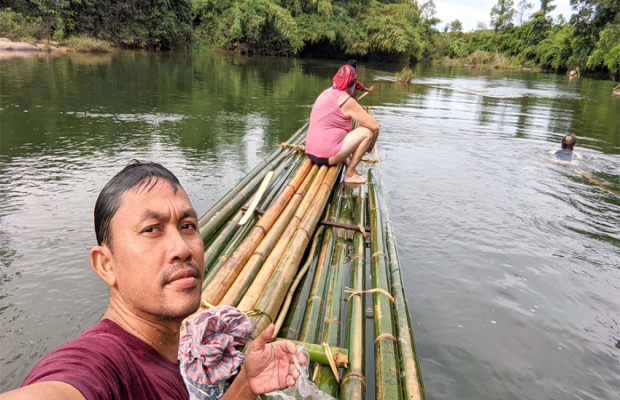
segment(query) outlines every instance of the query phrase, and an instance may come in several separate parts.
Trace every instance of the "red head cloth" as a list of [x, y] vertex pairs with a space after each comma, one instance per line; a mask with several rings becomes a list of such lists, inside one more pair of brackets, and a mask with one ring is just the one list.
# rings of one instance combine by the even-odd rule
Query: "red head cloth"
[[338, 89], [343, 90], [350, 86], [357, 79], [356, 72], [354, 68], [347, 64], [342, 66], [334, 76], [332, 79], [333, 83], [333, 87]]

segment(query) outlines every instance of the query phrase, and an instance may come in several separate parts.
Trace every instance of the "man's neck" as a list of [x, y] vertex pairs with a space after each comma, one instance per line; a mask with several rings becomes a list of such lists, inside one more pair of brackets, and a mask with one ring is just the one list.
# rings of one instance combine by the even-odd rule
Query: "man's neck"
[[181, 321], [163, 321], [151, 316], [140, 316], [133, 313], [125, 306], [112, 298], [108, 307], [102, 318], [110, 319], [126, 331], [153, 347], [157, 352], [165, 358], [175, 363], [177, 362]]

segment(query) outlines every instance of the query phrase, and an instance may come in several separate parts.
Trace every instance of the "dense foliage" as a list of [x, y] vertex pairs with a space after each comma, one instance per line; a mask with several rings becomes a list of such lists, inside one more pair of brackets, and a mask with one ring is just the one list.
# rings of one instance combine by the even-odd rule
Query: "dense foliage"
[[561, 16], [553, 20], [549, 13], [555, 8], [552, 0], [541, 0], [538, 7], [525, 0], [498, 0], [488, 15], [489, 30], [484, 21], [479, 21], [475, 31], [463, 32], [463, 25], [458, 19], [446, 24], [443, 33], [438, 30], [439, 21], [433, 0], [422, 3], [415, 0], [29, 0], [4, 0], [0, 15], [0, 35], [12, 38], [62, 38], [67, 36], [94, 37], [127, 47], [168, 49], [187, 47], [194, 49], [206, 47], [247, 53], [289, 55], [310, 55], [328, 57], [414, 60], [451, 58], [456, 61], [497, 66], [522, 66], [548, 68], [563, 71], [579, 66], [582, 71], [608, 72], [617, 77], [620, 73], [620, 0], [570, 0], [574, 13], [568, 20]]

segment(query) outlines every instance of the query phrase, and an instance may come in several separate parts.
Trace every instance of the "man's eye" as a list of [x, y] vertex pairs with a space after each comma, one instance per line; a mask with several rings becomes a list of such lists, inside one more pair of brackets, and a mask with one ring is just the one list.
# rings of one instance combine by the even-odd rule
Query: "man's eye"
[[148, 227], [143, 231], [146, 233], [151, 233], [155, 232], [156, 227]]
[[185, 230], [186, 229], [196, 229], [196, 226], [192, 223], [186, 223], [181, 226], [181, 229]]

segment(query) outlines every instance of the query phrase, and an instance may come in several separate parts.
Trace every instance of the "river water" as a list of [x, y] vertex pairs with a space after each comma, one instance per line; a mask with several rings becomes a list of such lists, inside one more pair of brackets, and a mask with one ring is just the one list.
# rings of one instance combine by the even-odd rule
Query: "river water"
[[[620, 99], [611, 97], [612, 82], [585, 78], [571, 82], [561, 75], [416, 65], [416, 78], [409, 87], [395, 83], [394, 75], [403, 65], [361, 63], [359, 79], [377, 90], [361, 102], [370, 106], [382, 128], [378, 145], [384, 186], [397, 238], [425, 387], [428, 399], [618, 399], [620, 380]], [[133, 158], [162, 162], [178, 176], [200, 215], [258, 162], [304, 123], [316, 96], [327, 86], [340, 63], [327, 60], [131, 52], [110, 55], [75, 55], [0, 61], [0, 354], [1, 392], [16, 387], [40, 356], [76, 336], [100, 317], [107, 304], [107, 288], [89, 268], [89, 248], [95, 244], [92, 217], [94, 202], [105, 182]], [[557, 164], [550, 155], [565, 133], [576, 133], [581, 159], [573, 164]]]

